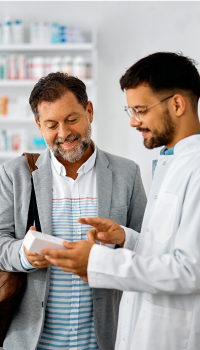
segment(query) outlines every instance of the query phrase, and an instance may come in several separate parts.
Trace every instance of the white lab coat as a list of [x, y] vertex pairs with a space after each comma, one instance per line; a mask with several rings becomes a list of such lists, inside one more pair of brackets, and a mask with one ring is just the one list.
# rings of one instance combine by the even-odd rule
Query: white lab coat
[[200, 135], [195, 135], [184, 139], [175, 145], [174, 155], [163, 155], [159, 157], [143, 221], [140, 238], [134, 230], [126, 229], [126, 241], [124, 249], [112, 250], [106, 247], [94, 245], [90, 254], [88, 268], [89, 283], [91, 287], [114, 288], [124, 291], [120, 306], [118, 329], [115, 350], [200, 350], [200, 344]]

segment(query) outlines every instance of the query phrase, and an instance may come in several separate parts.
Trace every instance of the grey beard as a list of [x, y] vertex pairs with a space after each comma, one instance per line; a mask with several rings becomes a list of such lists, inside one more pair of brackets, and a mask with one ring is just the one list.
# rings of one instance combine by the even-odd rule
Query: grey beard
[[[74, 163], [79, 160], [80, 160], [89, 146], [91, 141], [91, 125], [89, 122], [88, 127], [88, 128], [82, 140], [80, 135], [75, 135], [68, 137], [70, 138], [63, 139], [59, 138], [55, 140], [53, 144], [48, 144], [48, 146], [54, 155], [56, 157], [61, 158], [69, 162]], [[76, 138], [79, 142], [79, 144], [73, 147], [69, 150], [65, 150], [60, 147], [60, 142], [69, 141], [75, 140]]]

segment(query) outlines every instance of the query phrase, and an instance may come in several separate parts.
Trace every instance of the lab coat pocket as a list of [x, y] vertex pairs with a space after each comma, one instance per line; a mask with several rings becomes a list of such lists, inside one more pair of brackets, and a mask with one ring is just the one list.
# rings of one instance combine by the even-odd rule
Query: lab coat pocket
[[131, 346], [131, 350], [154, 350], [158, 349], [167, 350], [183, 350], [187, 349], [187, 345], [190, 331], [192, 315], [192, 311], [188, 311], [176, 309], [169, 308], [157, 305], [152, 304], [148, 301], [144, 299], [142, 306], [138, 319], [134, 332]]
[[177, 195], [170, 193], [163, 193], [159, 195], [158, 200], [157, 206], [155, 211], [154, 224], [154, 239], [162, 243], [164, 243], [168, 241], [171, 237], [173, 233], [175, 220], [176, 216], [178, 201], [178, 195]]

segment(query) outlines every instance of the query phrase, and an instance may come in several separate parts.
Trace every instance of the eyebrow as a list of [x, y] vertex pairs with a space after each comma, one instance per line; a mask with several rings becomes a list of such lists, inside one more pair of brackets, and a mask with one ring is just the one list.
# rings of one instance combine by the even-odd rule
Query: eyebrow
[[[77, 112], [74, 112], [70, 113], [70, 114], [66, 116], [65, 120], [66, 120], [70, 117], [74, 115], [78, 115], [78, 113]], [[44, 123], [48, 123], [49, 122], [54, 123], [52, 122], [57, 123], [57, 121], [53, 120], [48, 119], [50, 120], [45, 120]]]

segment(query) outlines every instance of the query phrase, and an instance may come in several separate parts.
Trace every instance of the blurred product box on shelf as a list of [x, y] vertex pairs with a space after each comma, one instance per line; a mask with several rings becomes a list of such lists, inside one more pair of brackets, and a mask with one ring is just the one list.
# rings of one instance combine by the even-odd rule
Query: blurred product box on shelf
[[20, 96], [13, 98], [12, 99], [7, 96], [0, 96], [0, 120], [3, 118], [10, 119], [14, 123], [17, 118], [23, 119], [32, 118], [34, 121], [34, 117], [33, 115], [29, 104], [28, 97]]
[[1, 24], [0, 22], [0, 43], [9, 45], [10, 44], [20, 44], [24, 42], [24, 32], [23, 23], [22, 21], [17, 19], [18, 20], [11, 21], [10, 17], [8, 15]]
[[9, 115], [8, 114], [8, 105], [9, 101], [8, 96], [0, 96], [0, 115], [5, 116]]
[[16, 44], [20, 44], [24, 42], [24, 33], [23, 22], [20, 20], [14, 20], [16, 21], [12, 22], [12, 42]]
[[62, 72], [66, 73], [70, 75], [72, 75], [72, 70], [73, 60], [71, 56], [66, 56], [62, 58], [61, 67]]
[[33, 149], [36, 151], [41, 151], [45, 149], [47, 147], [45, 142], [43, 138], [41, 137], [34, 137], [31, 139], [29, 139], [28, 134], [28, 130], [25, 128], [20, 128], [16, 129], [4, 129], [0, 131], [0, 152], [4, 152], [19, 151], [23, 152], [29, 149]]
[[8, 69], [8, 78], [9, 80], [13, 80], [16, 79], [17, 76], [16, 71], [16, 57], [15, 55], [11, 55], [9, 56]]
[[0, 79], [8, 79], [8, 67], [7, 56], [5, 55], [0, 55]]
[[71, 26], [61, 25], [57, 23], [39, 22], [38, 23], [37, 21], [30, 24], [30, 43], [35, 44], [49, 44], [70, 43], [82, 43], [85, 41], [83, 36], [79, 27]]
[[27, 150], [28, 148], [28, 136], [27, 129], [21, 128], [19, 129], [15, 129], [1, 130], [0, 135], [0, 151], [4, 152], [11, 151], [20, 151]]
[[86, 63], [84, 57], [80, 56], [76, 56], [73, 61], [73, 69], [72, 71], [73, 75], [81, 79], [85, 78], [86, 76]]
[[42, 77], [44, 76], [44, 58], [39, 56], [37, 56], [32, 58], [32, 65], [31, 63], [32, 70], [32, 72], [30, 68], [29, 70], [32, 77], [32, 79], [37, 81]]
[[59, 56], [47, 57], [39, 56], [27, 57], [21, 54], [17, 55], [11, 54], [13, 55], [0, 55], [0, 80], [23, 80], [25, 79], [38, 81], [40, 78], [45, 76], [52, 72], [56, 72], [61, 71], [70, 75], [74, 74], [73, 75], [81, 79], [91, 79], [91, 68], [92, 66], [90, 62], [87, 62], [85, 58], [81, 56], [76, 56], [72, 58], [71, 56], [65, 56], [63, 57]]
[[12, 42], [12, 32], [11, 25], [12, 25], [10, 17], [6, 16], [8, 17], [5, 17], [2, 27], [2, 43], [5, 44], [11, 44]]
[[46, 144], [44, 138], [40, 137], [36, 137], [32, 139], [32, 144], [34, 149], [39, 150], [44, 150], [46, 148]]
[[[29, 43], [36, 45], [48, 44], [71, 43], [82, 43], [86, 40], [82, 34], [81, 29], [77, 26], [70, 26], [53, 22], [39, 21], [35, 21], [30, 23], [29, 28]], [[3, 22], [0, 22], [0, 44], [19, 44], [24, 43], [24, 23], [19, 19], [11, 20], [10, 16], [6, 16]]]
[[0, 45], [2, 42], [2, 23], [0, 21]]
[[26, 79], [26, 62], [25, 55], [19, 55], [17, 58], [17, 79], [22, 80]]

